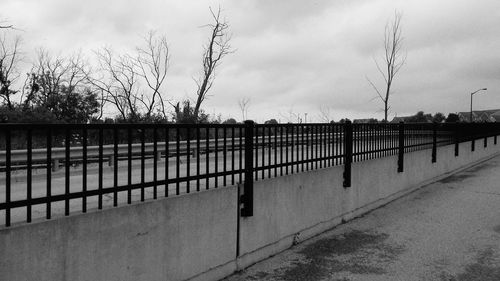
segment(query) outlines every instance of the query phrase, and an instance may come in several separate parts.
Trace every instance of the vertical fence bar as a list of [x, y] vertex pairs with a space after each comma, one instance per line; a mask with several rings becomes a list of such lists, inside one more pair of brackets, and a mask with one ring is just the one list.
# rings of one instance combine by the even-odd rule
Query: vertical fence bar
[[66, 127], [65, 132], [65, 198], [65, 216], [69, 216], [70, 202], [69, 198], [70, 190], [70, 141], [71, 143], [70, 136], [70, 129]]
[[5, 130], [6, 156], [5, 179], [6, 186], [5, 187], [5, 201], [6, 205], [5, 212], [5, 226], [8, 227], [11, 225], [11, 209], [10, 205], [11, 197], [11, 130], [12, 129], [8, 128]]
[[453, 126], [454, 140], [455, 147], [454, 152], [455, 152], [455, 156], [459, 156], [459, 129], [458, 124], [454, 124]]
[[261, 158], [260, 160], [262, 167], [261, 176], [263, 180], [265, 176], [264, 175], [266, 171], [265, 172], [264, 167], [266, 164], [266, 127], [261, 127], [262, 131], [261, 136], [262, 149], [261, 150], [262, 154], [260, 158]]
[[102, 209], [102, 203], [103, 175], [103, 127], [100, 127], [98, 131], [98, 162], [99, 160], [98, 169], [98, 209]]
[[312, 141], [311, 132], [312, 130], [310, 125], [307, 125], [306, 128], [306, 160], [307, 158], [306, 166], [306, 170], [308, 170], [312, 169], [313, 162], [311, 161], [310, 161], [312, 153]]
[[487, 136], [485, 136], [484, 139], [484, 148], [488, 147], [487, 146]]
[[49, 219], [51, 218], [51, 174], [52, 158], [51, 154], [52, 148], [52, 129], [48, 128], [47, 132], [46, 141], [47, 150], [46, 151], [46, 165], [47, 163], [46, 172], [46, 194], [47, 198], [46, 207], [46, 218]]
[[32, 195], [32, 130], [30, 127], [27, 132], [27, 202], [28, 200], [27, 209], [27, 222], [31, 222], [32, 218], [32, 207], [31, 203]]
[[273, 148], [272, 141], [272, 137], [271, 126], [266, 127], [268, 128], [268, 163], [269, 168], [268, 171], [268, 178], [271, 178], [271, 156]]
[[144, 201], [145, 199], [145, 189], [144, 185], [145, 181], [145, 132], [146, 128], [144, 127], [140, 129], [141, 135], [140, 134], [141, 149], [141, 195], [141, 201]]
[[382, 133], [381, 139], [380, 137], [382, 144], [382, 157], [388, 156], [387, 155], [387, 136], [386, 127], [386, 123], [384, 123], [380, 125], [381, 135]]
[[278, 160], [277, 154], [278, 156], [278, 125], [277, 125], [275, 126], [274, 127], [274, 166], [274, 176], [276, 177], [278, 173], [277, 158]]
[[348, 119], [344, 125], [344, 171], [343, 176], [344, 180], [343, 183], [343, 187], [350, 187], [351, 185], [351, 166], [353, 159], [353, 154], [352, 156], [353, 148], [353, 131], [352, 124]]
[[87, 188], [87, 163], [88, 161], [87, 156], [88, 134], [87, 126], [83, 128], [82, 145], [82, 154], [83, 158], [82, 162], [82, 190], [83, 194], [82, 199], [82, 212], [86, 214], [87, 208], [87, 194], [86, 196]]
[[304, 151], [305, 137], [304, 139], [305, 134], [304, 132], [305, 126], [303, 125], [300, 126], [301, 132], [301, 161], [302, 161], [301, 165], [301, 169], [302, 173], [304, 170], [304, 166], [305, 160], [304, 155]]
[[215, 176], [215, 181], [214, 185], [216, 189], [218, 186], [218, 149], [218, 127], [215, 127], [214, 130], [214, 147], [215, 145], [214, 152], [214, 164], [215, 171], [214, 171], [216, 175]]
[[471, 151], [475, 151], [475, 133], [476, 133], [473, 127], [471, 126], [474, 124], [470, 123], [472, 124], [468, 124], [469, 126], [469, 128], [468, 132], [470, 136], [471, 140]]
[[[197, 191], [200, 191], [200, 181], [199, 177], [200, 173], [200, 141], [201, 137], [200, 126], [197, 126], [196, 129], [197, 140], [196, 141], [196, 171], [197, 177], [198, 175], [196, 182], [196, 187]], [[234, 161], [234, 149], [233, 151], [233, 163]], [[234, 127], [233, 129], [233, 139], [234, 137]], [[234, 138], [233, 140], [233, 148], [234, 146]], [[233, 175], [233, 182], [234, 180], [234, 173]], [[233, 165], [233, 169], [234, 171], [234, 167]]]
[[[205, 189], [208, 190], [209, 188], [209, 182], [210, 180], [209, 173], [210, 171], [209, 167], [210, 142], [210, 129], [208, 126], [205, 131], [206, 131], [205, 141], [205, 145], [206, 149], [205, 148], [206, 157], [205, 162], [206, 168], [205, 166], [206, 177], [205, 182], [206, 186]], [[240, 153], [241, 151], [241, 138], [240, 140]], [[241, 157], [240, 159], [240, 167], [241, 165]], [[241, 175], [240, 177], [240, 182], [241, 180]]]
[[332, 152], [333, 148], [332, 133], [332, 124], [328, 124], [327, 127], [327, 143], [328, 149], [327, 147], [328, 162], [328, 166], [331, 167], [332, 165]]
[[113, 129], [113, 145], [114, 143], [113, 152], [113, 185], [114, 189], [113, 196], [113, 205], [115, 208], [118, 204], [118, 194], [117, 190], [118, 184], [118, 130], [116, 126]]
[[176, 170], [176, 180], [177, 178], [176, 185], [176, 195], [179, 195], [180, 193], [180, 183], [178, 179], [179, 179], [180, 175], [180, 128], [178, 127], [176, 127]]
[[[255, 128], [255, 143], [254, 141], [255, 154], [254, 152], [255, 158], [254, 167], [256, 167], [257, 168], [259, 164], [258, 160], [259, 152], [259, 141], [258, 132], [258, 128]], [[254, 173], [255, 173], [254, 178], [256, 180], [258, 180], [258, 171], [256, 168]]]
[[360, 155], [361, 149], [361, 132], [362, 124], [353, 124], [353, 149], [355, 153], [353, 153], [353, 161], [359, 162], [360, 160], [361, 162], [361, 153]]
[[314, 125], [316, 126], [313, 126], [313, 141], [315, 149], [314, 148], [315, 153], [313, 157], [315, 161], [315, 169], [318, 169], [319, 162], [318, 164], [319, 155], [318, 152], [319, 154], [318, 148], [319, 144], [318, 139], [318, 126]]
[[128, 125], [127, 128], [127, 150], [128, 148], [127, 157], [127, 181], [128, 185], [127, 196], [127, 204], [131, 204], [132, 191], [131, 187], [132, 181], [132, 140], [133, 142], [132, 135], [132, 129], [130, 125]]
[[339, 165], [339, 157], [341, 153], [339, 148], [342, 138], [341, 134], [339, 130], [340, 126], [338, 125], [332, 125], [334, 129], [334, 133], [335, 149], [335, 156], [336, 156], [334, 164], [337, 165]]
[[157, 127], [156, 125], [153, 129], [153, 183], [154, 181], [153, 190], [153, 198], [157, 200], [157, 193], [158, 183], [157, 185], [158, 177], [158, 160], [159, 162], [158, 155], [158, 136]]
[[383, 125], [385, 133], [384, 134], [385, 152], [385, 156], [389, 156], [390, 154], [390, 136], [389, 125], [387, 123], [383, 123], [385, 124]]
[[235, 166], [235, 128], [233, 125], [231, 128], [231, 172], [232, 170], [231, 177], [231, 185], [234, 185], [235, 183], [235, 172], [234, 174]]
[[328, 157], [327, 159], [328, 153], [328, 127], [324, 125], [322, 125], [323, 137], [323, 144], [322, 142], [323, 148], [323, 162], [324, 167], [328, 167]]
[[436, 162], [437, 146], [437, 123], [434, 122], [432, 125], [432, 163], [434, 163]]
[[243, 203], [243, 207], [241, 211], [241, 216], [246, 217], [253, 216], [253, 154], [253, 145], [254, 121], [245, 121], [245, 170], [244, 193], [242, 203]]
[[319, 160], [320, 158], [319, 164], [319, 168], [323, 168], [323, 145], [323, 127], [322, 125], [318, 125], [318, 129], [319, 145]]
[[291, 156], [291, 161], [290, 159], [291, 166], [290, 164], [291, 170], [291, 174], [295, 173], [294, 172], [294, 127], [293, 123], [290, 127], [291, 133], [290, 131], [291, 139], [290, 146]]
[[289, 171], [289, 155], [288, 157], [289, 151], [288, 144], [289, 140], [288, 137], [289, 133], [288, 130], [289, 126], [287, 125], [286, 124], [285, 131], [285, 164], [286, 162], [285, 170], [285, 174], [288, 175]]
[[242, 174], [243, 166], [243, 132], [244, 128], [240, 127], [239, 130], [239, 153], [238, 162], [239, 160], [238, 166], [240, 171], [239, 174], [239, 182], [242, 183], [242, 178], [243, 172]]
[[375, 128], [376, 124], [372, 124], [370, 127], [370, 159], [374, 159], [375, 157], [375, 151], [374, 153], [376, 146], [376, 141]]
[[359, 147], [360, 161], [366, 160], [365, 159], [366, 155], [365, 154], [365, 147], [366, 143], [365, 132], [366, 124], [359, 124], [358, 127], [360, 132], [359, 133], [359, 140], [358, 140], [360, 143]]
[[283, 176], [283, 125], [282, 125], [278, 128], [280, 128], [280, 160], [280, 176]]
[[165, 167], [164, 171], [165, 185], [164, 196], [167, 197], [169, 196], [169, 182], [168, 184], [169, 176], [169, 149], [170, 141], [169, 143], [170, 138], [169, 133], [170, 135], [170, 131], [168, 125], [165, 128]]
[[405, 145], [404, 128], [404, 122], [400, 122], [399, 125], [399, 132], [398, 136], [399, 140], [398, 145], [398, 173], [403, 172], [404, 166], [403, 168], [404, 162], [404, 149]]
[[383, 133], [382, 126], [381, 124], [377, 124], [378, 142], [378, 158], [384, 157], [383, 156]]
[[186, 193], [190, 193], [190, 179], [189, 181], [190, 173], [190, 148], [191, 133], [191, 128], [187, 126], [186, 131], [186, 174], [187, 179], [186, 182]]
[[375, 128], [376, 124], [370, 124], [368, 133], [369, 139], [368, 149], [369, 153], [368, 155], [368, 159], [374, 159], [375, 157], [375, 151], [374, 153], [376, 146], [376, 141]]

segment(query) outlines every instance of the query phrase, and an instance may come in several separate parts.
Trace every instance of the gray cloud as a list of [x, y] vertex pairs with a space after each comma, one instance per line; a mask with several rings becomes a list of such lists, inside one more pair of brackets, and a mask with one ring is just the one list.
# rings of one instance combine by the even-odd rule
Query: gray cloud
[[478, 108], [500, 108], [498, 90], [500, 86], [500, 38], [496, 29], [500, 24], [500, 2], [493, 0], [473, 2], [467, 0], [417, 1], [376, 0], [340, 1], [319, 0], [315, 1], [283, 0], [275, 1], [253, 0], [231, 1], [159, 1], [155, 0], [133, 1], [108, 1], [88, 0], [83, 2], [52, 0], [39, 2], [24, 0], [3, 0], [0, 18], [5, 18], [24, 30], [25, 48], [29, 54], [35, 46], [44, 45], [51, 49], [68, 52], [80, 49], [89, 54], [91, 50], [104, 45], [111, 45], [119, 51], [131, 50], [139, 43], [141, 35], [151, 28], [166, 34], [172, 51], [172, 62], [165, 92], [174, 99], [193, 97], [195, 86], [191, 78], [201, 69], [200, 58], [208, 30], [203, 27], [210, 19], [207, 7], [223, 7], [225, 16], [230, 23], [233, 36], [232, 44], [238, 51], [227, 57], [217, 72], [218, 76], [206, 105], [207, 112], [222, 112], [225, 117], [240, 117], [237, 101], [244, 96], [252, 98], [248, 116], [261, 121], [271, 118], [279, 118], [291, 110], [314, 117], [320, 106], [329, 106], [332, 110], [332, 117], [337, 120], [343, 117], [381, 117], [381, 103], [373, 98], [375, 94], [366, 80], [367, 75], [380, 86], [381, 79], [372, 60], [381, 56], [384, 27], [396, 10], [403, 12], [403, 29], [408, 57], [406, 64], [396, 79], [391, 103], [394, 114], [403, 115], [422, 110], [429, 112], [453, 112], [467, 110], [469, 92], [481, 87], [489, 87], [475, 102]]

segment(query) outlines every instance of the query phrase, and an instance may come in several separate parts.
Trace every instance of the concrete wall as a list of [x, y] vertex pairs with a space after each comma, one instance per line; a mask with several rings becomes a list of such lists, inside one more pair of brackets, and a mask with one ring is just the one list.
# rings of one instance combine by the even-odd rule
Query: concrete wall
[[214, 268], [212, 274], [227, 275], [233, 271], [220, 266], [234, 260], [236, 252], [236, 238], [237, 188], [228, 188], [170, 198], [63, 218], [21, 226], [16, 226], [0, 230], [0, 281], [16, 281], [99, 280], [108, 281], [143, 280], [147, 281], [160, 280], [185, 280]]
[[[329, 168], [269, 179], [256, 181], [254, 185], [254, 217], [240, 218], [238, 230], [237, 201], [237, 187], [229, 187], [83, 214], [42, 222], [0, 229], [0, 280], [148, 280], [216, 280], [283, 250], [296, 243], [329, 229], [342, 222], [369, 211], [450, 173], [497, 154], [500, 150], [500, 145], [494, 146], [490, 137], [487, 148], [483, 147], [482, 140], [476, 142], [476, 151], [472, 152], [470, 142], [460, 144], [460, 156], [454, 157], [454, 145], [437, 148], [437, 163], [431, 163], [431, 150], [405, 153], [404, 173], [397, 173], [397, 156], [393, 156], [353, 163], [352, 168], [352, 186], [346, 189], [342, 185], [343, 166]], [[240, 257], [236, 256], [238, 238]]]

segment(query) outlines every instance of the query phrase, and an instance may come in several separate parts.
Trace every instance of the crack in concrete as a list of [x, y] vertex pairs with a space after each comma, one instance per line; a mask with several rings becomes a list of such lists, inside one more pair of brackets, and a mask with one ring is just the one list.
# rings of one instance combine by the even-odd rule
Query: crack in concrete
[[467, 192], [480, 194], [484, 194], [491, 195], [500, 196], [500, 193], [490, 192], [474, 191], [467, 191], [466, 189]]

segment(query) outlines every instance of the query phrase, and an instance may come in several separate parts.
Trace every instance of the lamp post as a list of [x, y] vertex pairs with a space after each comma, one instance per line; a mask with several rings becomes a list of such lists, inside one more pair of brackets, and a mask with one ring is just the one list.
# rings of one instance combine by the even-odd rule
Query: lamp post
[[481, 88], [483, 89], [479, 89], [471, 93], [471, 97], [470, 110], [470, 123], [474, 122], [473, 121], [472, 108], [473, 95], [478, 92], [483, 90], [485, 91], [488, 89], [486, 88]]

